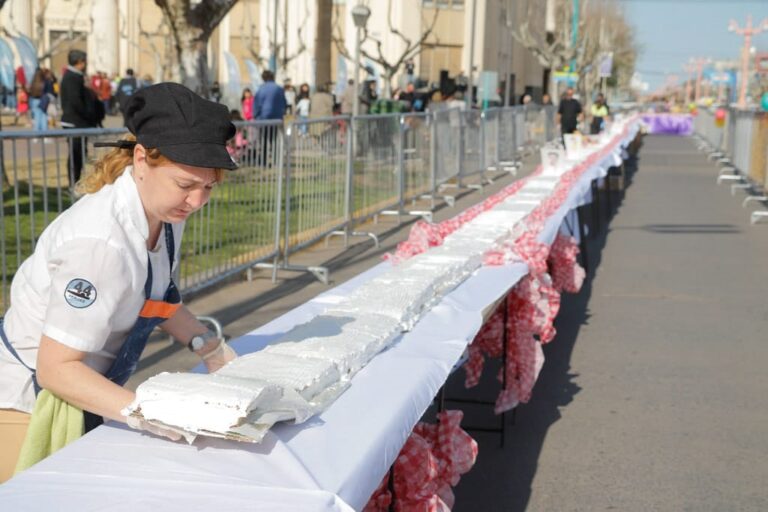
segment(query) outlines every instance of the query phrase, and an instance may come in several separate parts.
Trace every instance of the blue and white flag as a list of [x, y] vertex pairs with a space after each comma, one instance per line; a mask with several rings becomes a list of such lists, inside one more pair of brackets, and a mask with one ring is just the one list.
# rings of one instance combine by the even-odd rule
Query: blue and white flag
[[0, 39], [0, 82], [7, 91], [13, 91], [15, 82], [14, 59], [12, 49], [4, 39]]
[[341, 54], [337, 54], [337, 67], [335, 91], [334, 91], [337, 97], [340, 97], [342, 93], [343, 93], [347, 86], [347, 63], [345, 58]]
[[254, 94], [263, 82], [261, 78], [261, 72], [259, 69], [258, 65], [249, 59], [245, 59], [245, 64], [249, 74], [252, 91]]
[[21, 64], [24, 70], [26, 79], [28, 84], [32, 82], [36, 70], [38, 66], [37, 55], [34, 46], [29, 38], [23, 35], [12, 37], [18, 53], [21, 60]]
[[612, 76], [613, 68], [613, 52], [606, 52], [601, 55], [599, 66], [599, 76], [602, 78], [608, 78]]
[[236, 57], [229, 52], [223, 52], [227, 67], [227, 75], [228, 77], [227, 88], [233, 95], [238, 96], [241, 94], [241, 89], [242, 87], [239, 66]]

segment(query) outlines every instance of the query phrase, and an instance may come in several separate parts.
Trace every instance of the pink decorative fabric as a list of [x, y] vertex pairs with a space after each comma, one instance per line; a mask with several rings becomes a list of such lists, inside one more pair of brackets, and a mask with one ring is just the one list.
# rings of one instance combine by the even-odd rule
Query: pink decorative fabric
[[[477, 443], [459, 426], [463, 415], [462, 411], [445, 411], [438, 414], [438, 423], [433, 425], [424, 423], [418, 423], [403, 447], [394, 464], [394, 474], [395, 510], [399, 512], [449, 512], [455, 501], [452, 487], [458, 484], [461, 475], [469, 471], [474, 464], [478, 453]], [[392, 496], [388, 488], [389, 475], [386, 475], [364, 508], [364, 512], [385, 512], [392, 502]]]
[[578, 244], [574, 238], [560, 233], [552, 245], [549, 257], [549, 272], [552, 277], [553, 287], [559, 292], [578, 293], [582, 287], [585, 276], [585, 271], [577, 261], [578, 255], [580, 251]]

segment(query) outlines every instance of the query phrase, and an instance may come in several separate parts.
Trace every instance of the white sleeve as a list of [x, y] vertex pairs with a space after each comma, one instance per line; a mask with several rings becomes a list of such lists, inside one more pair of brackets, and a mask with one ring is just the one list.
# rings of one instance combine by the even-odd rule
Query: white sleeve
[[44, 317], [43, 334], [74, 349], [86, 352], [96, 352], [103, 348], [115, 322], [119, 309], [132, 290], [131, 282], [136, 277], [131, 275], [126, 258], [121, 251], [102, 240], [92, 239], [77, 239], [57, 248], [55, 255], [47, 262], [51, 285], [48, 306]]

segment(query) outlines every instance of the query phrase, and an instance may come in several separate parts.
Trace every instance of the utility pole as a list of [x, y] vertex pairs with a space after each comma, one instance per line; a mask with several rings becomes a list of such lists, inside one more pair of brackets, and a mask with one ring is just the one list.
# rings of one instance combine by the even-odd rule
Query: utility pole
[[739, 27], [738, 23], [734, 20], [730, 21], [728, 30], [744, 37], [744, 44], [742, 52], [741, 80], [738, 107], [742, 109], [746, 108], [746, 95], [749, 78], [749, 53], [751, 46], [752, 36], [760, 33], [765, 30], [768, 30], [768, 18], [763, 19], [759, 26], [752, 27], [752, 16], [748, 14], [745, 28]]
[[701, 91], [701, 84], [704, 65], [709, 62], [710, 59], [698, 58], [691, 61], [691, 62], [696, 68], [696, 76], [695, 93], [694, 101], [697, 105], [700, 99]]
[[279, 27], [278, 20], [279, 0], [275, 0], [274, 4], [273, 21], [273, 31], [272, 54], [270, 65], [271, 70], [276, 76], [278, 65], [278, 31]]
[[[578, 36], [579, 18], [579, 0], [572, 0], [573, 9], [572, 22], [572, 47], [575, 48], [577, 47]], [[571, 73], [576, 73], [576, 59], [575, 55], [571, 62], [570, 69]]]
[[692, 87], [692, 83], [694, 79], [694, 73], [696, 70], [696, 66], [691, 62], [682, 66], [686, 73], [688, 73], [688, 79], [686, 80], [685, 99], [686, 104], [690, 103], [691, 99]]
[[471, 19], [470, 40], [469, 61], [468, 78], [468, 87], [467, 96], [465, 99], [468, 108], [473, 105], [473, 86], [474, 82], [473, 77], [474, 60], [475, 40], [476, 8], [478, 0], [472, 0], [472, 12]]

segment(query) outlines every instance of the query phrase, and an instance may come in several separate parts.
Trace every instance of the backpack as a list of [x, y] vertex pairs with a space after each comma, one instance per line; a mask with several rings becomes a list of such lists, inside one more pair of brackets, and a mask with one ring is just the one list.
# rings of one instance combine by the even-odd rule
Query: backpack
[[39, 98], [43, 96], [44, 88], [44, 80], [41, 75], [36, 74], [34, 79], [31, 84], [28, 91], [30, 96], [34, 98]]

